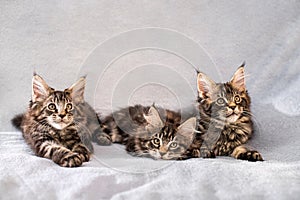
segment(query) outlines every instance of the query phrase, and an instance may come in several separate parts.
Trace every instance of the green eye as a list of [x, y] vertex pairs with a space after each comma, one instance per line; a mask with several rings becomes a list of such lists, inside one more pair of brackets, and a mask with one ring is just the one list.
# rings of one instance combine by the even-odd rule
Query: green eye
[[234, 98], [234, 100], [236, 103], [240, 103], [241, 101], [241, 97], [238, 95], [237, 94]]
[[51, 110], [55, 110], [56, 109], [56, 105], [54, 103], [50, 103], [48, 106], [48, 109]]
[[158, 145], [160, 144], [160, 140], [161, 139], [155, 138], [152, 140], [153, 144]]
[[177, 147], [177, 143], [175, 142], [173, 142], [170, 144], [170, 148], [176, 148]]
[[223, 105], [225, 104], [225, 100], [222, 98], [218, 98], [216, 102], [218, 103], [216, 104]]
[[71, 103], [68, 103], [66, 106], [67, 109], [70, 110], [74, 107], [73, 106]]

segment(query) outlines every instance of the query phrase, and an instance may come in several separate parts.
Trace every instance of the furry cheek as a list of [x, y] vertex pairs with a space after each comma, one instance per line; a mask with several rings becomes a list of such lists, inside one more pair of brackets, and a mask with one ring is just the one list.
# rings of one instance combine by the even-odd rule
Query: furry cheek
[[68, 124], [72, 122], [73, 120], [73, 115], [69, 114], [68, 114], [61, 120], [65, 123], [69, 123]]
[[160, 153], [156, 150], [155, 149], [153, 150], [149, 150], [149, 154], [155, 159], [160, 159], [161, 157]]

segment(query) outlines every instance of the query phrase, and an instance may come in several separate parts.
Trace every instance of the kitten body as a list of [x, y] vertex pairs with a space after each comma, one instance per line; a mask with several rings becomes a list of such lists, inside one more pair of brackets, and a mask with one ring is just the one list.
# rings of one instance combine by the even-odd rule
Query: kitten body
[[194, 135], [194, 131], [196, 127], [196, 118], [192, 117], [181, 124], [181, 115], [177, 112], [162, 109], [158, 109], [153, 106], [149, 107], [145, 107], [140, 105], [136, 105], [114, 112], [111, 116], [107, 116], [102, 122], [102, 131], [111, 136], [112, 142], [126, 145], [127, 152], [134, 156], [145, 157], [149, 157], [155, 159], [163, 159], [167, 160], [174, 159], [185, 159], [187, 150], [192, 142]]
[[226, 156], [231, 156], [235, 158], [251, 161], [263, 161], [262, 157], [260, 153], [250, 147], [245, 145], [251, 137], [253, 133], [253, 129], [252, 116], [250, 108], [251, 101], [245, 86], [244, 73], [244, 65], [241, 65], [235, 73], [231, 80], [226, 83], [216, 83], [203, 73], [198, 73], [198, 77], [197, 80], [199, 97], [198, 97], [200, 120], [198, 126], [198, 131], [200, 132], [203, 143], [200, 149], [203, 157]]
[[[85, 102], [83, 97], [85, 84], [85, 78], [81, 78], [77, 83], [63, 91], [57, 91], [47, 85], [47, 84], [39, 75], [34, 75], [32, 82], [32, 99], [30, 102], [28, 110], [25, 114], [16, 116], [12, 121], [17, 128], [21, 129], [25, 140], [33, 150], [37, 156], [43, 157], [51, 159], [60, 166], [67, 167], [76, 167], [82, 165], [83, 162], [89, 161], [90, 155], [93, 151], [93, 147], [91, 143], [92, 132], [100, 131], [100, 126], [96, 114], [91, 107]], [[110, 142], [107, 138], [108, 143]]]

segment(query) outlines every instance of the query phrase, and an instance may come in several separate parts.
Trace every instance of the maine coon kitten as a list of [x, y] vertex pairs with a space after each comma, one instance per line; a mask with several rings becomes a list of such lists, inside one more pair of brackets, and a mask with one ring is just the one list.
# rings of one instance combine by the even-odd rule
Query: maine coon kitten
[[253, 124], [251, 119], [250, 102], [251, 102], [245, 86], [244, 64], [238, 68], [230, 81], [226, 83], [216, 83], [203, 73], [198, 73], [197, 83], [199, 98], [198, 98], [200, 118], [198, 129], [202, 134], [203, 144], [201, 148], [202, 153], [210, 151], [211, 154], [204, 153], [203, 157], [226, 156], [231, 156], [237, 159], [252, 161], [264, 161], [260, 153], [245, 145], [252, 135], [253, 131]]
[[[51, 159], [60, 166], [67, 167], [77, 167], [90, 160], [90, 152], [93, 152], [93, 147], [91, 143], [92, 132], [100, 132], [100, 126], [95, 112], [84, 100], [85, 78], [80, 78], [78, 82], [63, 91], [58, 91], [48, 86], [46, 82], [38, 75], [34, 75], [32, 81], [32, 99], [30, 102], [29, 107], [26, 113], [22, 115], [19, 115], [12, 120], [13, 123], [16, 127], [21, 129], [25, 140], [33, 150], [37, 156], [43, 157]], [[99, 136], [103, 145], [110, 144], [109, 136], [102, 134]]]
[[158, 111], [154, 106], [148, 107], [144, 107], [140, 105], [132, 106], [113, 113], [112, 115], [105, 118], [102, 123], [102, 130], [111, 136], [112, 142], [117, 143], [125, 144], [127, 152], [133, 156], [148, 157], [155, 159], [163, 159], [167, 160], [174, 159], [184, 159], [185, 153], [192, 141], [194, 136], [194, 131], [196, 127], [196, 118], [194, 117], [190, 118], [180, 125], [181, 117], [179, 113], [168, 110], [165, 111], [165, 121], [162, 120]]

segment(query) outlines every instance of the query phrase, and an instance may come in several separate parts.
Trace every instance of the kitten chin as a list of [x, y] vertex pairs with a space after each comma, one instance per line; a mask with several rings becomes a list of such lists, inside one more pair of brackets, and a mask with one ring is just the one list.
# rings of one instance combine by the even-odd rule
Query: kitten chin
[[69, 126], [70, 124], [71, 123], [67, 124], [63, 122], [55, 123], [57, 122], [49, 122], [50, 125], [54, 128], [58, 130], [62, 130]]
[[226, 117], [226, 122], [231, 123], [233, 123], [237, 121], [240, 117], [240, 115], [235, 114], [231, 114], [231, 115]]

